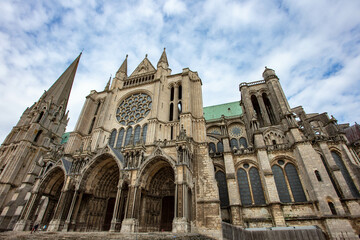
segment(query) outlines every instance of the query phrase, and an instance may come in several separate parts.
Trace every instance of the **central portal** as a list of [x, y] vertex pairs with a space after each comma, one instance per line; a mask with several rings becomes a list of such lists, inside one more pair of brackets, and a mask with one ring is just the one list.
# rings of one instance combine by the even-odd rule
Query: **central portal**
[[140, 226], [139, 230], [144, 232], [147, 231], [172, 231], [172, 223], [174, 218], [175, 192], [175, 183], [174, 170], [166, 161], [160, 160], [154, 160], [154, 163], [147, 167], [144, 173], [144, 179], [146, 183], [146, 187], [142, 191]]

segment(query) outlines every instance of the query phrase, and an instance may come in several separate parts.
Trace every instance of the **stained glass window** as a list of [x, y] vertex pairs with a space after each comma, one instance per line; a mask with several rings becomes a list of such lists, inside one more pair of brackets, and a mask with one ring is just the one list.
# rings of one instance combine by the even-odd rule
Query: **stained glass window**
[[233, 138], [230, 140], [230, 143], [231, 149], [234, 149], [234, 147], [237, 149], [239, 149], [238, 143], [237, 139]]
[[240, 145], [242, 145], [246, 148], [248, 148], [247, 142], [245, 138], [243, 137], [241, 137], [239, 141], [240, 141]]
[[125, 140], [124, 146], [127, 146], [129, 144], [132, 133], [132, 127], [129, 127], [127, 130]]
[[299, 176], [296, 169], [294, 165], [290, 163], [289, 163], [285, 165], [285, 170], [288, 180], [293, 196], [295, 202], [306, 202], [306, 197], [304, 192], [302, 186]]
[[261, 182], [260, 177], [258, 170], [254, 167], [252, 167], [249, 172], [251, 187], [252, 188], [253, 196], [255, 204], [265, 204], [265, 200], [264, 193]]
[[122, 146], [123, 139], [124, 135], [124, 131], [125, 132], [123, 128], [121, 128], [119, 132], [118, 138], [117, 139], [116, 148], [121, 148]]
[[273, 171], [276, 186], [279, 196], [281, 202], [287, 203], [292, 201], [291, 200], [290, 195], [288, 190], [285, 178], [283, 171], [279, 166], [275, 165], [272, 168], [272, 173]]
[[219, 192], [220, 198], [220, 203], [221, 207], [225, 207], [229, 205], [229, 201], [227, 184], [226, 179], [225, 173], [221, 171], [217, 171], [215, 175], [216, 180], [217, 180]]
[[239, 187], [240, 197], [242, 205], [247, 206], [252, 204], [251, 194], [250, 191], [248, 179], [246, 171], [243, 169], [238, 169], [237, 174], [238, 183]]
[[337, 166], [339, 167], [342, 174], [353, 196], [354, 197], [359, 198], [360, 196], [360, 194], [355, 185], [348, 171], [341, 158], [336, 152], [332, 151], [331, 153]]
[[142, 137], [144, 144], [146, 141], [147, 129], [148, 125], [146, 123], [144, 126], [143, 124]]
[[152, 100], [150, 96], [144, 93], [138, 93], [130, 96], [121, 102], [119, 106], [116, 111], [116, 118], [119, 123], [123, 125], [132, 125], [139, 122], [145, 118], [149, 113], [151, 109], [152, 104]]
[[140, 134], [141, 128], [140, 126], [136, 126], [134, 132], [134, 142], [133, 142], [135, 146], [139, 141], [140, 139]]
[[114, 129], [111, 133], [109, 140], [109, 144], [112, 148], [114, 145], [116, 136], [117, 132], [118, 131]]

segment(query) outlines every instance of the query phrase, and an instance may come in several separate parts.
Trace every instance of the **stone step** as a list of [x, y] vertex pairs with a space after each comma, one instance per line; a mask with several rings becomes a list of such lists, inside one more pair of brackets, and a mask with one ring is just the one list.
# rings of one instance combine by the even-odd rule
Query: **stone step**
[[206, 236], [194, 233], [178, 234], [167, 232], [138, 233], [128, 234], [115, 233], [105, 232], [43, 232], [39, 231], [31, 234], [29, 231], [17, 232], [10, 231], [0, 233], [0, 239], [9, 240], [26, 240], [30, 239], [43, 240], [86, 240], [116, 240], [114, 239], [130, 240], [166, 240], [214, 240]]

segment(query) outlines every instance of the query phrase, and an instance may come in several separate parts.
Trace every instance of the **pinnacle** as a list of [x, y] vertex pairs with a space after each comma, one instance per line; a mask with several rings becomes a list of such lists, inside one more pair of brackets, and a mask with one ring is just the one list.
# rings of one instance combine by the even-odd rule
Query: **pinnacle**
[[158, 62], [157, 66], [159, 67], [161, 63], [165, 63], [166, 67], [167, 67], [169, 66], [166, 53], [166, 48], [164, 48], [163, 52]]

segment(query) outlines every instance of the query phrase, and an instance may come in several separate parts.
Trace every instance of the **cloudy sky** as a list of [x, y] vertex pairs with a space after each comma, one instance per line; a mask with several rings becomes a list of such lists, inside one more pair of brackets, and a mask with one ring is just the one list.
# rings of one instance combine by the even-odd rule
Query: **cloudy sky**
[[67, 130], [73, 129], [87, 94], [93, 89], [101, 92], [110, 76], [114, 75], [128, 53], [128, 73], [130, 74], [146, 55], [155, 66], [165, 46], [172, 73], [179, 73], [186, 67], [198, 72], [203, 82], [203, 97], [205, 106], [240, 100], [238, 88], [239, 83], [260, 80], [265, 65], [276, 70], [292, 108], [301, 104], [307, 112], [326, 112], [333, 115], [341, 122], [353, 123], [360, 120], [360, 0], [304, 0], [298, 1], [264, 0], [235, 1], [223, 0], [187, 1], [178, 0], [160, 1], [151, 0], [129, 1], [64, 0], [60, 1], [44, 0], [30, 1], [0, 0], [0, 138], [1, 142], [16, 123], [24, 110], [38, 100], [44, 90], [49, 88], [52, 84], [84, 48], [83, 53], [73, 87], [68, 108], [70, 112], [70, 120]]

